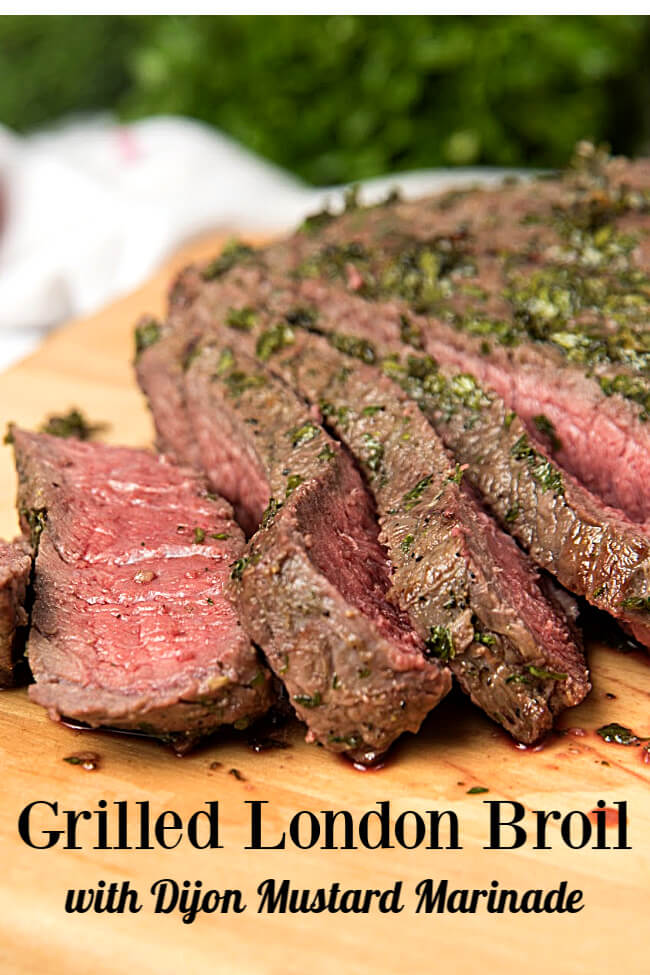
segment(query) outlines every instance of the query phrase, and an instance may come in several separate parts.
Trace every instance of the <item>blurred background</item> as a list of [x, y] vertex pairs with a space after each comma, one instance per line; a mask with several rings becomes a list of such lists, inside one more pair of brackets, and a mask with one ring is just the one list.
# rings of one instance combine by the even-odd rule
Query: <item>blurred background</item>
[[161, 114], [186, 115], [218, 127], [256, 152], [315, 185], [348, 182], [400, 170], [449, 165], [562, 166], [578, 138], [609, 142], [616, 152], [631, 154], [647, 151], [650, 140], [650, 18], [629, 16], [361, 17], [98, 17], [4, 17], [0, 22], [0, 122], [22, 132], [72, 113], [109, 110], [126, 120]]
[[635, 155], [650, 151], [650, 18], [641, 16], [253, 17], [136, 16], [2, 17], [0, 24], [0, 334], [19, 336], [10, 356], [24, 352], [46, 328], [67, 317], [93, 310], [116, 294], [134, 287], [186, 238], [214, 227], [282, 229], [337, 196], [339, 184], [388, 177], [363, 189], [375, 194], [396, 183], [411, 195], [466, 180], [501, 178], [505, 169], [563, 167], [579, 138], [608, 143], [614, 152]]

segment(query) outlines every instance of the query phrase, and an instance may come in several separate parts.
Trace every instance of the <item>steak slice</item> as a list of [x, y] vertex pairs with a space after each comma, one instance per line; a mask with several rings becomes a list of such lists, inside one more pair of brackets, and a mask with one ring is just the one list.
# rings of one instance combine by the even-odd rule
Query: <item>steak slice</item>
[[[300, 400], [256, 361], [213, 336], [198, 345], [196, 337], [173, 332], [139, 356], [138, 377], [149, 398], [162, 444], [173, 440], [176, 453], [182, 453], [184, 440], [177, 442], [178, 424], [166, 424], [167, 413], [157, 407], [170, 376], [178, 377], [177, 362], [184, 363], [182, 398], [204, 470], [213, 486], [228, 497], [249, 526], [262, 524], [233, 573], [241, 617], [251, 636], [263, 647], [273, 671], [283, 680], [297, 712], [309, 727], [308, 738], [366, 763], [380, 755], [404, 731], [417, 731], [424, 717], [449, 689], [451, 680], [447, 668], [425, 654], [427, 649], [395, 606], [386, 599], [390, 586], [389, 565], [379, 541], [372, 501], [348, 455], [323, 430]], [[158, 379], [168, 361], [167, 377]]]
[[446, 660], [467, 694], [520, 741], [534, 742], [550, 729], [555, 713], [582, 700], [590, 687], [580, 644], [572, 622], [514, 542], [480, 508], [468, 490], [461, 490], [462, 471], [456, 468], [426, 418], [394, 381], [358, 359], [371, 354], [370, 343], [351, 339], [339, 343], [353, 358], [306, 330], [277, 323], [277, 303], [272, 313], [233, 308], [225, 318], [235, 324], [223, 328], [217, 319], [205, 323], [204, 343], [213, 336], [237, 355], [255, 355], [317, 409], [360, 464], [375, 498], [384, 543], [392, 566], [390, 597], [406, 614], [430, 651]]
[[12, 687], [16, 680], [16, 665], [22, 655], [28, 621], [25, 605], [30, 578], [32, 562], [31, 550], [28, 544], [20, 538], [11, 542], [0, 541], [0, 688]]
[[48, 709], [54, 720], [61, 717], [154, 735], [185, 747], [224, 724], [241, 724], [261, 715], [272, 704], [271, 678], [242, 628], [227, 588], [231, 565], [244, 551], [244, 539], [226, 502], [209, 494], [199, 477], [145, 451], [70, 440], [13, 429], [13, 438], [19, 481], [18, 498], [21, 526], [37, 549], [31, 631], [28, 644], [29, 661], [36, 682], [30, 689], [31, 698]]

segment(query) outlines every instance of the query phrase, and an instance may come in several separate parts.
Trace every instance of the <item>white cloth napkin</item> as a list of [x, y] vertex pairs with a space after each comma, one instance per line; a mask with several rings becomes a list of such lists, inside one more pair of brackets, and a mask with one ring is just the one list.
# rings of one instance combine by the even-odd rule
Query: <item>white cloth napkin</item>
[[[340, 205], [343, 188], [314, 189], [253, 154], [216, 130], [185, 118], [157, 117], [122, 126], [106, 116], [69, 122], [23, 139], [0, 127], [0, 369], [33, 350], [47, 330], [73, 316], [90, 313], [113, 298], [138, 286], [165, 258], [192, 236], [213, 228], [279, 230], [295, 226], [307, 214], [327, 204]], [[396, 185], [408, 197], [476, 180], [490, 182], [502, 178], [502, 170], [433, 170], [390, 176], [362, 185], [362, 200], [372, 203]]]

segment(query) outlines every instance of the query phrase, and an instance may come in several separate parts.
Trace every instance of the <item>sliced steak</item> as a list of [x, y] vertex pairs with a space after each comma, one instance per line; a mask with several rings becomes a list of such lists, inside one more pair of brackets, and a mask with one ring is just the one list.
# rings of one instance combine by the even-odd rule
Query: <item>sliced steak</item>
[[[409, 373], [409, 355], [417, 372], [425, 351], [437, 361], [424, 369], [437, 375], [427, 380], [427, 415], [460, 462], [469, 464], [468, 478], [506, 528], [524, 545], [539, 565], [554, 573], [563, 585], [616, 616], [645, 644], [649, 644], [648, 528], [644, 524], [649, 495], [648, 427], [638, 404], [600, 381], [615, 367], [608, 361], [588, 365], [593, 375], [561, 348], [521, 333], [520, 315], [500, 320], [450, 315], [449, 320], [412, 310], [466, 287], [477, 287], [462, 277], [463, 261], [449, 240], [441, 239], [415, 254], [407, 249], [397, 267], [380, 252], [379, 257], [340, 244], [343, 229], [362, 235], [368, 223], [374, 221], [373, 235], [394, 246], [395, 212], [389, 207], [370, 211], [359, 210], [329, 223], [327, 243], [304, 234], [247, 257], [218, 279], [192, 268], [181, 277], [171, 309], [172, 322], [185, 331], [199, 328], [214, 320], [229, 321], [230, 309], [269, 312], [279, 327], [303, 327], [323, 332], [343, 349], [349, 336], [366, 343], [366, 355], [389, 370], [397, 362], [407, 371], [400, 376], [412, 395], [421, 398], [421, 389]], [[635, 287], [643, 294], [645, 278], [627, 267], [620, 270], [621, 299], [638, 312]], [[516, 222], [520, 221], [533, 203], [531, 192], [560, 196], [562, 184], [545, 184], [517, 191]], [[638, 223], [646, 221], [647, 190], [626, 202], [621, 188], [618, 195]], [[485, 393], [464, 376], [469, 369], [505, 398]], [[508, 221], [508, 189], [490, 199], [492, 208], [504, 201], [498, 218]], [[627, 168], [630, 185], [648, 177], [645, 166]], [[634, 359], [634, 335], [646, 341], [640, 326], [629, 339], [630, 359]], [[377, 293], [376, 278], [384, 267], [384, 289], [392, 294]], [[419, 205], [428, 220], [438, 211], [424, 201]], [[470, 408], [475, 394], [485, 397], [483, 410]], [[525, 429], [511, 415], [513, 406], [522, 412]], [[566, 469], [551, 462], [554, 454], [566, 461]], [[297, 276], [285, 273], [287, 265], [301, 268]], [[545, 228], [557, 243], [557, 231], [550, 225]], [[561, 483], [560, 491], [548, 490], [554, 482]], [[599, 241], [612, 240], [608, 230]], [[449, 273], [440, 273], [446, 259]]]
[[[360, 463], [376, 502], [381, 532], [391, 563], [391, 598], [408, 616], [431, 653], [447, 661], [463, 687], [482, 708], [521, 741], [534, 742], [551, 728], [554, 713], [583, 699], [590, 687], [580, 644], [572, 620], [540, 584], [533, 567], [511, 539], [482, 511], [470, 493], [459, 486], [463, 471], [456, 468], [426, 418], [394, 381], [358, 359], [372, 358], [372, 347], [367, 341], [350, 339], [339, 343], [350, 355], [331, 346], [327, 341], [262, 310], [230, 309], [222, 326], [219, 318], [206, 322], [203, 343], [213, 336], [237, 355], [255, 355], [314, 407]], [[197, 319], [189, 332], [196, 336]]]
[[205, 471], [212, 485], [229, 498], [248, 527], [259, 526], [247, 553], [233, 571], [242, 620], [285, 685], [298, 714], [308, 725], [310, 739], [368, 762], [380, 754], [404, 731], [416, 731], [427, 713], [450, 688], [450, 673], [434, 659], [427, 659], [426, 648], [400, 612], [386, 598], [390, 586], [389, 565], [378, 538], [378, 529], [370, 497], [348, 455], [329, 437], [298, 398], [253, 359], [215, 336], [198, 343], [196, 334], [171, 333], [139, 357], [138, 372], [158, 426], [159, 440], [181, 453], [185, 440], [178, 426], [158, 404], [170, 377], [179, 378], [178, 361], [185, 365], [179, 394]]
[[0, 541], [0, 688], [12, 687], [16, 678], [16, 666], [22, 656], [28, 620], [25, 604], [31, 571], [32, 559], [30, 546], [21, 539], [10, 542]]
[[[291, 274], [303, 281], [299, 299], [321, 307], [325, 299], [336, 305], [338, 288], [369, 301], [373, 318], [406, 315], [406, 337], [419, 335], [428, 352], [445, 364], [469, 372], [497, 392], [527, 425], [528, 432], [590, 491], [637, 522], [650, 521], [650, 332], [650, 163], [605, 159], [596, 150], [580, 146], [578, 165], [560, 178], [488, 190], [448, 194], [414, 202], [364, 208], [352, 200], [344, 214], [336, 218], [324, 214], [306, 223], [298, 234], [262, 252], [276, 287]], [[261, 259], [255, 256], [244, 261], [243, 267]]]
[[13, 436], [19, 480], [18, 501], [22, 528], [38, 549], [35, 565], [34, 602], [28, 648], [29, 661], [36, 682], [30, 689], [30, 697], [48, 709], [53, 719], [63, 716], [88, 723], [144, 732], [186, 746], [224, 724], [245, 724], [265, 711], [272, 702], [271, 678], [240, 624], [227, 588], [232, 564], [243, 554], [244, 538], [226, 502], [211, 495], [197, 476], [145, 451], [85, 443], [14, 429]]

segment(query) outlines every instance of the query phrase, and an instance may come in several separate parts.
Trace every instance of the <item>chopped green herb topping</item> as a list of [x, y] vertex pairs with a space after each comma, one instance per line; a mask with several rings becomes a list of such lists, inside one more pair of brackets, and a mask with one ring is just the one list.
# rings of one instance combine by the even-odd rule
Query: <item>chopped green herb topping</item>
[[225, 532], [220, 532], [218, 533], [214, 533], [210, 534], [210, 538], [217, 540], [226, 540], [230, 538], [229, 534]]
[[233, 368], [235, 364], [235, 359], [234, 354], [231, 348], [227, 347], [221, 351], [217, 364], [215, 376], [221, 376]]
[[531, 683], [531, 677], [527, 674], [516, 673], [510, 675], [506, 680], [506, 684], [516, 683], [529, 684]]
[[646, 596], [634, 596], [623, 599], [620, 604], [621, 608], [647, 612], [650, 611], [650, 595]]
[[497, 640], [496, 635], [488, 632], [482, 632], [474, 631], [474, 641], [481, 644], [488, 646], [492, 646], [496, 644]]
[[318, 315], [318, 311], [315, 307], [309, 306], [295, 306], [286, 312], [285, 319], [290, 326], [311, 330], [317, 321]]
[[249, 331], [253, 329], [256, 323], [257, 317], [256, 310], [249, 306], [245, 306], [240, 308], [229, 308], [226, 315], [226, 324], [230, 327], [242, 331]]
[[482, 786], [474, 786], [467, 790], [467, 794], [472, 795], [486, 793], [490, 790], [486, 787]]
[[282, 502], [271, 496], [269, 503], [262, 516], [261, 525], [262, 528], [267, 528], [273, 521], [278, 511], [282, 506]]
[[310, 442], [317, 437], [321, 433], [321, 429], [313, 423], [309, 421], [289, 431], [288, 435], [294, 448], [298, 447]]
[[522, 434], [517, 440], [511, 449], [511, 455], [517, 460], [526, 460], [529, 465], [532, 477], [541, 485], [543, 491], [550, 490], [558, 496], [564, 494], [564, 487], [561, 473], [551, 462], [547, 460], [532, 447], [526, 434]]
[[241, 370], [234, 370], [225, 378], [225, 382], [228, 388], [229, 392], [232, 396], [241, 396], [245, 391], [265, 386], [267, 381], [265, 376], [258, 373], [248, 374]]
[[355, 336], [341, 333], [329, 333], [327, 337], [331, 345], [339, 351], [351, 357], [359, 359], [367, 364], [374, 364], [376, 360], [376, 353], [373, 345], [368, 341]]
[[321, 704], [322, 700], [320, 692], [316, 691], [313, 695], [295, 695], [293, 699], [297, 704], [310, 709], [317, 707]]
[[333, 449], [329, 443], [321, 449], [317, 455], [317, 459], [322, 460], [326, 460], [328, 461], [334, 458], [335, 454]]
[[403, 499], [403, 506], [405, 511], [409, 511], [418, 504], [419, 504], [422, 496], [432, 481], [434, 475], [428, 475], [423, 478], [409, 491], [404, 494]]
[[261, 360], [266, 362], [276, 353], [287, 347], [291, 346], [295, 341], [295, 334], [292, 328], [287, 324], [280, 322], [270, 328], [264, 331], [259, 337], [256, 344], [256, 354]]
[[625, 375], [618, 375], [613, 377], [603, 376], [598, 378], [599, 385], [607, 397], [617, 394], [641, 406], [640, 419], [646, 422], [650, 417], [650, 386], [647, 380], [640, 378], [635, 378]]
[[306, 217], [299, 229], [304, 232], [310, 234], [315, 234], [323, 229], [336, 219], [335, 215], [326, 208]]
[[199, 527], [195, 527], [193, 533], [193, 540], [195, 544], [202, 544], [205, 540], [206, 534], [203, 528]]
[[401, 541], [400, 546], [401, 550], [405, 553], [409, 553], [408, 552], [414, 540], [414, 535], [409, 534]]
[[152, 318], [144, 321], [137, 326], [134, 333], [135, 337], [136, 359], [141, 355], [143, 351], [157, 342], [161, 338], [162, 332], [162, 328], [159, 322]]
[[296, 474], [290, 475], [287, 479], [287, 484], [285, 496], [287, 499], [294, 491], [303, 481], [303, 476]]
[[527, 669], [532, 676], [539, 679], [561, 681], [566, 679], [568, 675], [565, 673], [560, 673], [551, 671], [531, 665], [529, 665]]
[[400, 317], [400, 338], [403, 343], [418, 349], [423, 349], [423, 341], [420, 327], [414, 325], [406, 315], [402, 314]]
[[203, 279], [207, 281], [214, 280], [222, 276], [237, 264], [254, 254], [254, 250], [250, 246], [234, 240], [228, 243], [222, 251], [221, 255], [203, 269], [202, 274]]
[[40, 428], [41, 432], [64, 438], [74, 438], [84, 441], [91, 440], [98, 433], [106, 429], [106, 423], [90, 423], [78, 409], [73, 408], [66, 414], [49, 416]]
[[464, 467], [457, 462], [455, 466], [454, 472], [449, 476], [448, 480], [459, 485], [461, 484], [464, 474]]
[[230, 578], [235, 581], [241, 581], [244, 572], [249, 563], [250, 558], [245, 556], [238, 559], [232, 564]]
[[437, 625], [430, 628], [430, 634], [428, 638], [425, 642], [426, 655], [438, 658], [443, 661], [447, 661], [451, 659], [455, 656], [455, 651], [453, 643], [453, 638], [450, 629], [443, 626]]
[[30, 540], [32, 548], [36, 551], [38, 547], [40, 536], [47, 523], [47, 509], [42, 508], [36, 509], [22, 509], [20, 512], [21, 519], [26, 521], [30, 531]]
[[605, 742], [623, 745], [636, 745], [647, 739], [642, 739], [636, 735], [628, 728], [617, 723], [611, 723], [597, 729], [597, 733]]

